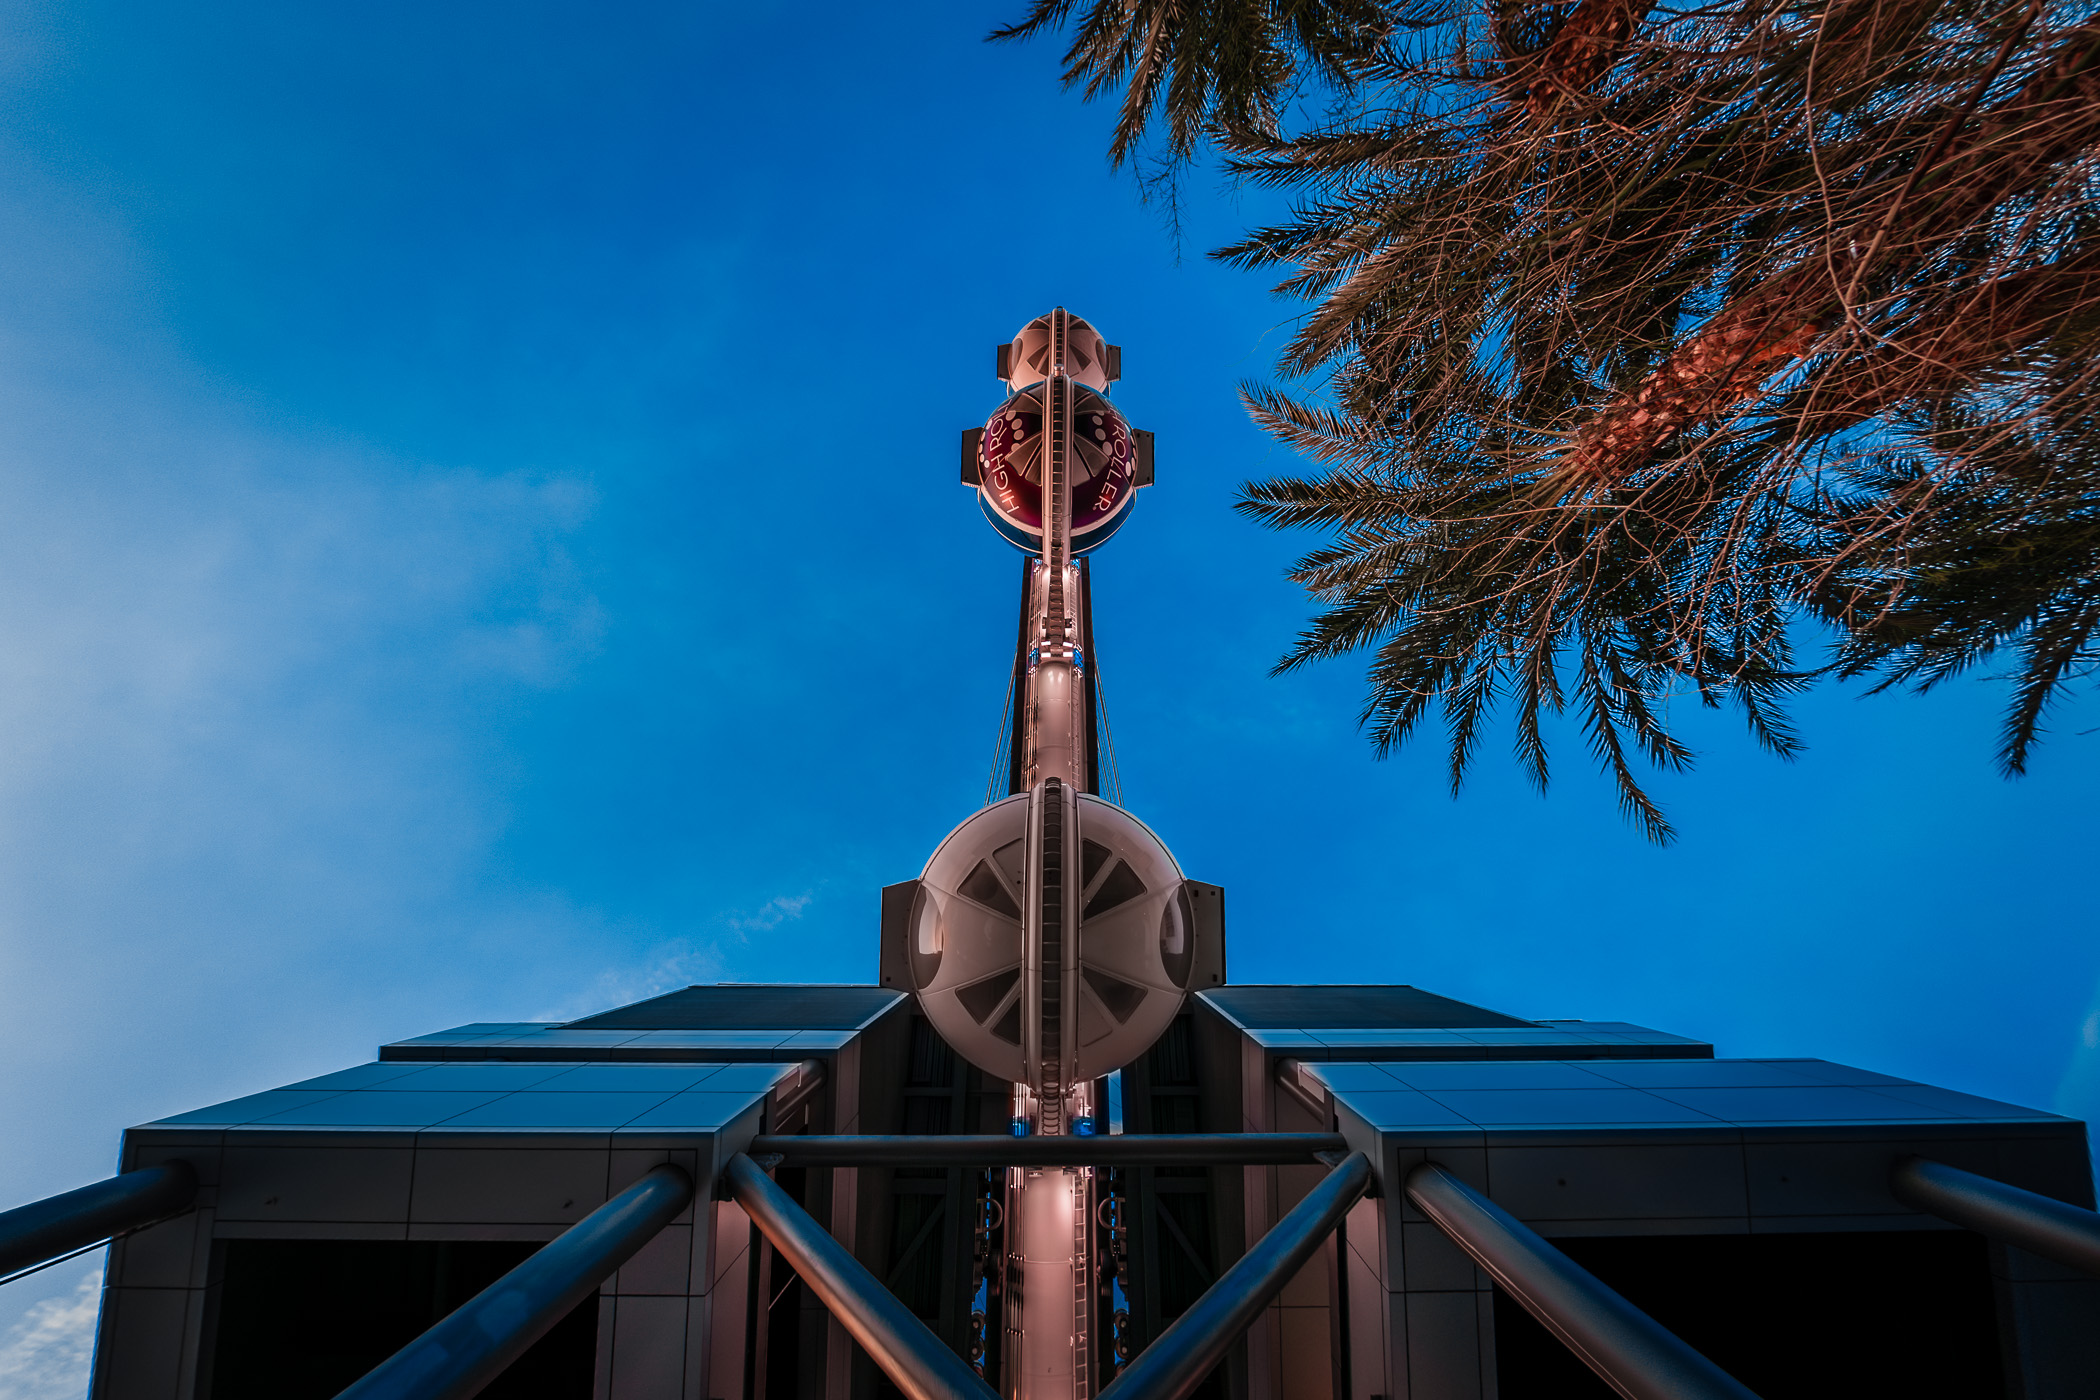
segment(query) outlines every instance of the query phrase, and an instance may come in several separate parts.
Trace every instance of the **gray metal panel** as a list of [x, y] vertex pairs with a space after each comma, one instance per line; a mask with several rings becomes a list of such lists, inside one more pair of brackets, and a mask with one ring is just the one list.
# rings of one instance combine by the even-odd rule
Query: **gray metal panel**
[[122, 1346], [99, 1347], [93, 1400], [175, 1400], [184, 1390], [184, 1364], [189, 1351], [189, 1337], [195, 1332], [193, 1310], [200, 1306], [197, 1290], [112, 1287], [104, 1291], [101, 1328], [103, 1338], [122, 1338]]
[[[1327, 1089], [1344, 1138], [1376, 1157], [1389, 1194], [1379, 1204], [1386, 1333], [1394, 1350], [1385, 1397], [1493, 1393], [1491, 1293], [1467, 1287], [1478, 1274], [1393, 1188], [1418, 1161], [1438, 1162], [1545, 1236], [1703, 1236], [1950, 1229], [1894, 1199], [1887, 1184], [1891, 1163], [1912, 1152], [2064, 1200], [2084, 1200], [2091, 1189], [2083, 1126], [2069, 1119], [1828, 1062], [1812, 1060], [1584, 1059], [1579, 1062], [1318, 1060], [1308, 1045], [1290, 1054], [1280, 1044], [1255, 1051], [1312, 1091]], [[2089, 1325], [2100, 1287], [2007, 1248], [1994, 1263], [2004, 1336], [2027, 1400], [2090, 1395], [2100, 1376], [2100, 1335]], [[1691, 1115], [1694, 1121], [1648, 1125], [1598, 1121], [1644, 1098], [1659, 1106], [1638, 1113]], [[1278, 1032], [1246, 1034], [1246, 1043], [1276, 1040]], [[1467, 1326], [1466, 1298], [1478, 1305]]]
[[218, 1127], [240, 1130], [245, 1147], [280, 1149], [429, 1145], [441, 1141], [477, 1148], [497, 1146], [499, 1138], [544, 1142], [555, 1136], [604, 1139], [616, 1131], [713, 1134], [784, 1084], [790, 1089], [822, 1082], [821, 1061], [778, 1059], [744, 1063], [586, 1064], [564, 1063], [445, 1063], [413, 1067], [406, 1074], [374, 1077], [347, 1072], [327, 1078], [343, 1084], [370, 1084], [341, 1091], [271, 1091], [145, 1125], [150, 1131]]
[[813, 1055], [834, 1055], [844, 1050], [863, 1030], [813, 1028], [642, 1030], [577, 1030], [553, 1022], [528, 1025], [469, 1026], [381, 1046], [379, 1054], [382, 1069], [433, 1063], [487, 1062], [718, 1063], [798, 1060]]
[[414, 1153], [410, 1147], [257, 1147], [239, 1143], [224, 1152], [216, 1211], [220, 1221], [316, 1221], [398, 1222], [407, 1219]]
[[556, 1093], [589, 1092], [652, 1092], [658, 1094], [678, 1093], [701, 1087], [726, 1067], [720, 1064], [699, 1062], [677, 1063], [620, 1063], [590, 1064], [562, 1069], [536, 1086], [541, 1092]]
[[1345, 1061], [1464, 1060], [1634, 1060], [1712, 1059], [1713, 1045], [1676, 1035], [1615, 1023], [1558, 1022], [1518, 1028], [1352, 1028], [1344, 1027], [1235, 1029], [1249, 1043], [1275, 1055], [1307, 1060]]
[[[1820, 1061], [1679, 1061], [1674, 1063], [1593, 1061], [1296, 1062], [1294, 1076], [1326, 1085], [1334, 1101], [1381, 1135], [1425, 1142], [1468, 1139], [1468, 1130], [1485, 1132], [1491, 1145], [1693, 1141], [1770, 1143], [1798, 1154], [1816, 1143], [2080, 1135], [2079, 1124], [2046, 1112], [1967, 1096], [1939, 1097], [1892, 1077]], [[1749, 1185], [1754, 1199], [1772, 1173], [1760, 1173], [1753, 1156]], [[1875, 1182], [1861, 1194], [1886, 1199], [1885, 1183]]]
[[[1482, 1374], [1481, 1356], [1492, 1351], [1492, 1337], [1482, 1337], [1480, 1298], [1492, 1295], [1469, 1292], [1411, 1292], [1400, 1296], [1405, 1334], [1411, 1343], [1407, 1353], [1407, 1393], [1418, 1400], [1492, 1400]], [[1424, 1345], [1425, 1339], [1434, 1339], [1435, 1345]]]
[[113, 1284], [129, 1287], [166, 1288], [202, 1288], [207, 1281], [209, 1248], [213, 1222], [211, 1211], [199, 1209], [132, 1233], [111, 1245], [107, 1276]]
[[688, 1301], [685, 1297], [655, 1296], [619, 1296], [615, 1305], [609, 1400], [682, 1400], [685, 1360]]
[[606, 1157], [603, 1145], [596, 1148], [422, 1148], [418, 1153], [410, 1219], [415, 1224], [490, 1223], [574, 1224], [606, 1201]]
[[692, 1029], [723, 1030], [772, 1028], [851, 1030], [861, 1029], [897, 1002], [900, 993], [877, 986], [829, 984], [754, 984], [695, 986], [565, 1024], [565, 1029]]
[[883, 887], [881, 893], [878, 964], [879, 981], [883, 987], [903, 991], [911, 987], [908, 947], [910, 916], [920, 883], [917, 879]]
[[693, 1226], [687, 1224], [667, 1226], [620, 1269], [609, 1287], [613, 1292], [624, 1295], [655, 1295], [683, 1297], [692, 1291]]
[[[203, 1193], [196, 1213], [118, 1242], [112, 1254], [109, 1305], [104, 1309], [95, 1395], [133, 1400], [192, 1400], [214, 1239], [549, 1240], [659, 1163], [673, 1161], [706, 1188], [724, 1153], [736, 1151], [782, 1103], [821, 1096], [831, 1065], [808, 1057], [811, 1048], [837, 1053], [857, 1032], [559, 1032], [539, 1024], [501, 1023], [441, 1034], [426, 1043], [476, 1044], [501, 1054], [502, 1042], [563, 1036], [621, 1042], [664, 1036], [688, 1052], [693, 1039], [756, 1038], [766, 1058], [732, 1064], [713, 1058], [637, 1063], [399, 1061], [362, 1065], [269, 1093], [132, 1129], [125, 1136], [123, 1163], [135, 1169], [179, 1156], [197, 1166]], [[694, 1228], [688, 1207], [645, 1254], [629, 1261], [608, 1295], [639, 1299], [620, 1338], [624, 1387], [669, 1380], [667, 1395], [703, 1400], [716, 1261], [712, 1230]], [[607, 1308], [601, 1357], [609, 1387], [616, 1326]], [[741, 1237], [728, 1257], [750, 1262]], [[676, 1352], [675, 1369], [647, 1361]], [[802, 1053], [779, 1058], [789, 1041]], [[741, 1299], [741, 1275], [728, 1286]]]
[[1658, 1143], [1640, 1146], [1614, 1145], [1590, 1147], [1496, 1147], [1489, 1149], [1489, 1172], [1496, 1202], [1528, 1223], [1601, 1220], [1615, 1223], [1647, 1217], [1732, 1221], [1741, 1229], [1748, 1212], [1742, 1149], [1736, 1144]]
[[1201, 993], [1205, 1000], [1245, 1029], [1343, 1027], [1369, 1029], [1401, 1029], [1455, 1027], [1529, 1028], [1536, 1024], [1450, 999], [1408, 985], [1266, 985], [1225, 986]]
[[1186, 883], [1194, 919], [1194, 937], [1193, 959], [1188, 986], [1195, 991], [1222, 987], [1226, 980], [1227, 958], [1225, 903], [1223, 887], [1189, 879]]

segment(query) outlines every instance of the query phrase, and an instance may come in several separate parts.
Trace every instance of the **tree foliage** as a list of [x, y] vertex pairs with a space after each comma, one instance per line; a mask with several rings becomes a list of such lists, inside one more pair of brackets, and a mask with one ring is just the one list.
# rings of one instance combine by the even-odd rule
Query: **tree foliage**
[[[1368, 727], [1381, 750], [1442, 718], [1458, 783], [1489, 713], [1510, 706], [1520, 762], [1543, 785], [1547, 715], [1576, 716], [1634, 818], [1657, 840], [1670, 828], [1641, 785], [1638, 760], [1681, 769], [1691, 758], [1667, 724], [1674, 698], [1738, 706], [1764, 745], [1792, 753], [1783, 702], [1821, 670], [1921, 689], [1994, 657], [2009, 663], [2012, 689], [2000, 761], [2023, 772], [2048, 704], [2100, 658], [2100, 427], [2092, 397], [2100, 319], [2095, 154], [2100, 147], [2100, 13], [2053, 12], [2037, 0], [1756, 0], [1648, 11], [1623, 0], [1450, 0], [1437, 9], [1389, 5], [1377, 54], [1332, 53], [1333, 86], [1355, 100], [1345, 119], [1282, 123], [1272, 66], [1188, 83], [1211, 98], [1170, 120], [1170, 154], [1190, 156], [1200, 129], [1239, 178], [1290, 192], [1294, 213], [1216, 254], [1282, 276], [1279, 291], [1307, 305], [1279, 365], [1287, 385], [1246, 388], [1255, 418], [1317, 469], [1247, 485], [1241, 507], [1267, 524], [1325, 532], [1292, 574], [1325, 607], [1280, 666], [1369, 649]], [[1140, 11], [1098, 0], [1067, 57], [1068, 80], [1127, 87], [1117, 152], [1129, 150], [1163, 93], [1145, 65], [1187, 9], [1157, 10], [1144, 45], [1101, 48], [1092, 40]], [[1356, 8], [1240, 2], [1203, 12], [1256, 34], [1368, 32]], [[1827, 623], [1836, 647], [1819, 666], [1795, 656], [1804, 617]], [[1074, 5], [1044, 0], [1029, 24], [1064, 23]], [[1191, 66], [1246, 50], [1208, 37]]]
[[[1119, 166], [1135, 153], [1155, 116], [1164, 125], [1169, 161], [1186, 161], [1214, 128], [1276, 134], [1279, 104], [1303, 83], [1349, 88], [1360, 68], [1379, 54], [1393, 24], [1379, 0], [1108, 0], [1096, 0], [1078, 21], [1063, 60], [1065, 85], [1082, 87], [1089, 100], [1125, 86], [1109, 156]], [[1079, 0], [1035, 0], [1025, 18], [990, 35], [996, 41], [1026, 39], [1070, 24]]]

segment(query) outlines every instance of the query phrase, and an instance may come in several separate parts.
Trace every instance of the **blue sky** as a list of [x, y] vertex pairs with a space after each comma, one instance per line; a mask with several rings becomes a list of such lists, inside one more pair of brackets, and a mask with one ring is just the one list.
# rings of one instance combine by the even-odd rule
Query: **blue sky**
[[[1658, 851], [1625, 825], [1572, 733], [1542, 801], [1493, 750], [1461, 800], [1447, 797], [1434, 745], [1379, 764], [1355, 729], [1360, 667], [1266, 675], [1308, 610], [1280, 570], [1307, 541], [1257, 531], [1230, 511], [1238, 481], [1293, 466], [1238, 410], [1234, 384], [1265, 371], [1292, 309], [1200, 255], [1266, 209], [1199, 176], [1180, 248], [1102, 159], [1107, 114], [1056, 90], [1053, 50], [980, 44], [997, 8], [203, 4], [7, 3], [0, 16], [0, 911], [0, 1103], [17, 1149], [0, 1157], [0, 1199], [19, 1202], [106, 1174], [123, 1126], [364, 1059], [378, 1042], [466, 1021], [575, 1015], [694, 980], [871, 980], [878, 886], [908, 876], [984, 793], [1008, 662], [1017, 564], [955, 481], [955, 436], [997, 404], [990, 347], [1060, 301], [1125, 346], [1124, 411], [1159, 436], [1159, 483], [1097, 565], [1098, 644], [1128, 800], [1198, 877], [1226, 884], [1234, 979], [1409, 981], [1521, 1015], [1628, 1020], [1714, 1040], [1724, 1055], [1816, 1055], [2083, 1115], [2100, 1113], [2100, 948], [2089, 897], [2100, 704], [2067, 705], [2028, 780], [2004, 783], [1990, 765], [2002, 689], [1977, 679], [1921, 701], [1826, 687], [1799, 707], [1809, 754], [1789, 765], [1761, 756], [1728, 717], [1684, 716], [1699, 770], [1657, 783], [1684, 838]], [[82, 1261], [0, 1292], [0, 1376], [67, 1376]]]

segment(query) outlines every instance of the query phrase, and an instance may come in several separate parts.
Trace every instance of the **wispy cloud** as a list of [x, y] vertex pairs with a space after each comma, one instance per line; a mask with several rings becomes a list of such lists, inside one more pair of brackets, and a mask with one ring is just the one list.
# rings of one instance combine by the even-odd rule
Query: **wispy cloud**
[[718, 939], [675, 939], [658, 944], [639, 959], [601, 973], [586, 990], [563, 1000], [545, 1019], [564, 1019], [631, 1003], [686, 986], [723, 980], [733, 960], [725, 953], [724, 944], [748, 944], [753, 934], [763, 934], [800, 919], [816, 897], [813, 891], [776, 896], [753, 908], [720, 915], [716, 921], [727, 933]]
[[753, 908], [722, 914], [715, 920], [727, 933], [716, 939], [674, 939], [657, 944], [641, 958], [604, 971], [584, 990], [564, 999], [544, 1019], [563, 1019], [628, 1004], [686, 986], [723, 980], [733, 963], [723, 944], [749, 944], [753, 935], [761, 935], [800, 919], [816, 898], [813, 890], [795, 894], [776, 896]]
[[0, 1341], [0, 1395], [10, 1400], [80, 1400], [87, 1392], [103, 1272], [98, 1267], [83, 1278], [72, 1294], [44, 1300], [31, 1307]]
[[607, 937], [603, 942], [623, 949], [620, 963], [603, 968], [597, 975], [554, 1002], [532, 1019], [551, 1021], [572, 1019], [636, 1002], [689, 985], [722, 980], [730, 966], [717, 940], [667, 939], [636, 952], [633, 943]]
[[753, 933], [770, 931], [784, 923], [799, 919], [814, 897], [810, 891], [794, 895], [780, 896], [770, 899], [753, 912], [726, 916], [723, 922], [740, 938]]
[[[375, 1040], [534, 1003], [576, 965], [595, 916], [488, 870], [514, 795], [506, 716], [592, 663], [607, 626], [588, 571], [570, 556], [599, 505], [588, 472], [557, 466], [430, 461], [271, 413], [211, 382], [128, 318], [134, 303], [109, 291], [110, 259], [69, 259], [49, 232], [24, 231], [0, 200], [0, 231], [22, 234], [23, 259], [0, 271], [0, 950], [0, 1116], [35, 1126], [39, 1151], [0, 1156], [0, 1207], [106, 1176], [122, 1127], [367, 1055]], [[14, 1324], [0, 1398], [40, 1395], [21, 1368], [50, 1355], [68, 1311], [29, 1303], [0, 1292], [0, 1330]], [[64, 288], [98, 307], [93, 317], [13, 295], [27, 287]]]

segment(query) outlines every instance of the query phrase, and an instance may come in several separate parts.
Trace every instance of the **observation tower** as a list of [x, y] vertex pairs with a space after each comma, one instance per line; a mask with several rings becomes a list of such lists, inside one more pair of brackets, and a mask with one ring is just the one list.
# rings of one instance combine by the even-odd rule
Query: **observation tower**
[[111, 1178], [0, 1214], [0, 1281], [109, 1242], [91, 1400], [1188, 1400], [1799, 1400], [1888, 1396], [2068, 1400], [2100, 1394], [2100, 1230], [2083, 1123], [1820, 1059], [1722, 1059], [1702, 1040], [1617, 1022], [1516, 1018], [1407, 985], [1248, 985], [1227, 982], [1223, 890], [1185, 877], [1162, 837], [1105, 797], [1089, 556], [1124, 528], [1153, 477], [1152, 442], [1111, 400], [1122, 357], [1087, 321], [1055, 308], [996, 350], [1003, 401], [963, 438], [961, 479], [1022, 560], [1005, 793], [963, 819], [907, 881], [868, 894], [875, 983], [693, 986], [570, 1022], [475, 1023], [380, 1047], [373, 1061], [130, 1128]]

